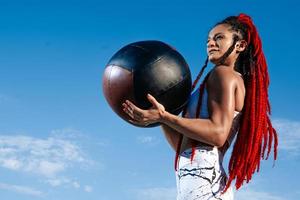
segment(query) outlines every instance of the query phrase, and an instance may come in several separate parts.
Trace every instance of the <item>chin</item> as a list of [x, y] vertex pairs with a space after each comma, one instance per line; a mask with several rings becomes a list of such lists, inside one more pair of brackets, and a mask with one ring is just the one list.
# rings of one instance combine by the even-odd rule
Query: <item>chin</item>
[[216, 64], [218, 63], [219, 59], [220, 58], [210, 57], [208, 58], [211, 63]]

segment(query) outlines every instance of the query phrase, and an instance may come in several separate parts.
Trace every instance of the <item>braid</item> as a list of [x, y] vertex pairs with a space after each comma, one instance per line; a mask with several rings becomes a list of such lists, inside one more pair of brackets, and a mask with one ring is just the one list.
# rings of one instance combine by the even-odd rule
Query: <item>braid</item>
[[[236, 179], [235, 188], [239, 189], [246, 180], [247, 184], [251, 180], [253, 173], [258, 172], [260, 168], [260, 159], [268, 159], [273, 141], [274, 155], [274, 160], [277, 160], [277, 152], [278, 140], [276, 131], [273, 127], [269, 115], [271, 114], [270, 105], [268, 98], [268, 93], [269, 77], [265, 57], [262, 51], [262, 46], [260, 38], [254, 25], [250, 17], [241, 13], [238, 17], [232, 17], [225, 19], [222, 23], [231, 25], [232, 29], [242, 34], [242, 37], [247, 40], [248, 46], [246, 50], [240, 54], [235, 64], [235, 69], [240, 72], [241, 72], [244, 78], [246, 89], [246, 94], [242, 117], [241, 117], [239, 133], [235, 142], [229, 164], [229, 179], [223, 193], [227, 190], [234, 179]], [[267, 148], [268, 148], [267, 157], [264, 155]]]
[[208, 56], [205, 61], [205, 63], [201, 69], [195, 80], [192, 85], [192, 92], [194, 90], [203, 73], [208, 64], [208, 59], [209, 61]]
[[239, 38], [235, 33], [233, 36], [233, 42], [231, 46], [229, 48], [220, 59], [220, 60], [217, 64], [217, 65], [221, 65], [224, 64], [224, 63], [227, 58], [233, 51], [235, 47], [236, 42], [240, 39]]

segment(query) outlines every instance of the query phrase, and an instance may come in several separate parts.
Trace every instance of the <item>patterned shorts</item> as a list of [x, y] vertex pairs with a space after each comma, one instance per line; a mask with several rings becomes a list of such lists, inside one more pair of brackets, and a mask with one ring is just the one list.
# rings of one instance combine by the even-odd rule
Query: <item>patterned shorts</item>
[[220, 194], [224, 188], [226, 184], [227, 177], [225, 172], [222, 166], [222, 162], [223, 156], [217, 147], [200, 146], [196, 148], [195, 156], [192, 163], [190, 159], [192, 151], [191, 149], [184, 151], [180, 156], [178, 162], [178, 170], [176, 171], [177, 193], [177, 200], [234, 200], [233, 191], [231, 187], [223, 194]]

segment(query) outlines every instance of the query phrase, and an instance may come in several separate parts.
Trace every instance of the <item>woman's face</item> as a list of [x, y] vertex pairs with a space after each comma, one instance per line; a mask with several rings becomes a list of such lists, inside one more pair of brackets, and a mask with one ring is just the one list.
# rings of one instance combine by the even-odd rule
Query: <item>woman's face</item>
[[[216, 26], [209, 32], [207, 43], [207, 52], [209, 60], [213, 63], [216, 64], [233, 43], [233, 34], [235, 33], [229, 30], [229, 26], [225, 24], [221, 24]], [[231, 56], [229, 54], [228, 58]]]

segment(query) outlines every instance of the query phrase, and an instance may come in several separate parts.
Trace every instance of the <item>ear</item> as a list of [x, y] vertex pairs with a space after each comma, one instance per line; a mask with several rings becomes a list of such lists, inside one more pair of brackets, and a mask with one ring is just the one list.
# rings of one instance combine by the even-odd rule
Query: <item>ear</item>
[[241, 40], [237, 41], [236, 45], [236, 49], [237, 53], [243, 52], [245, 50], [247, 46], [247, 42], [244, 40]]

